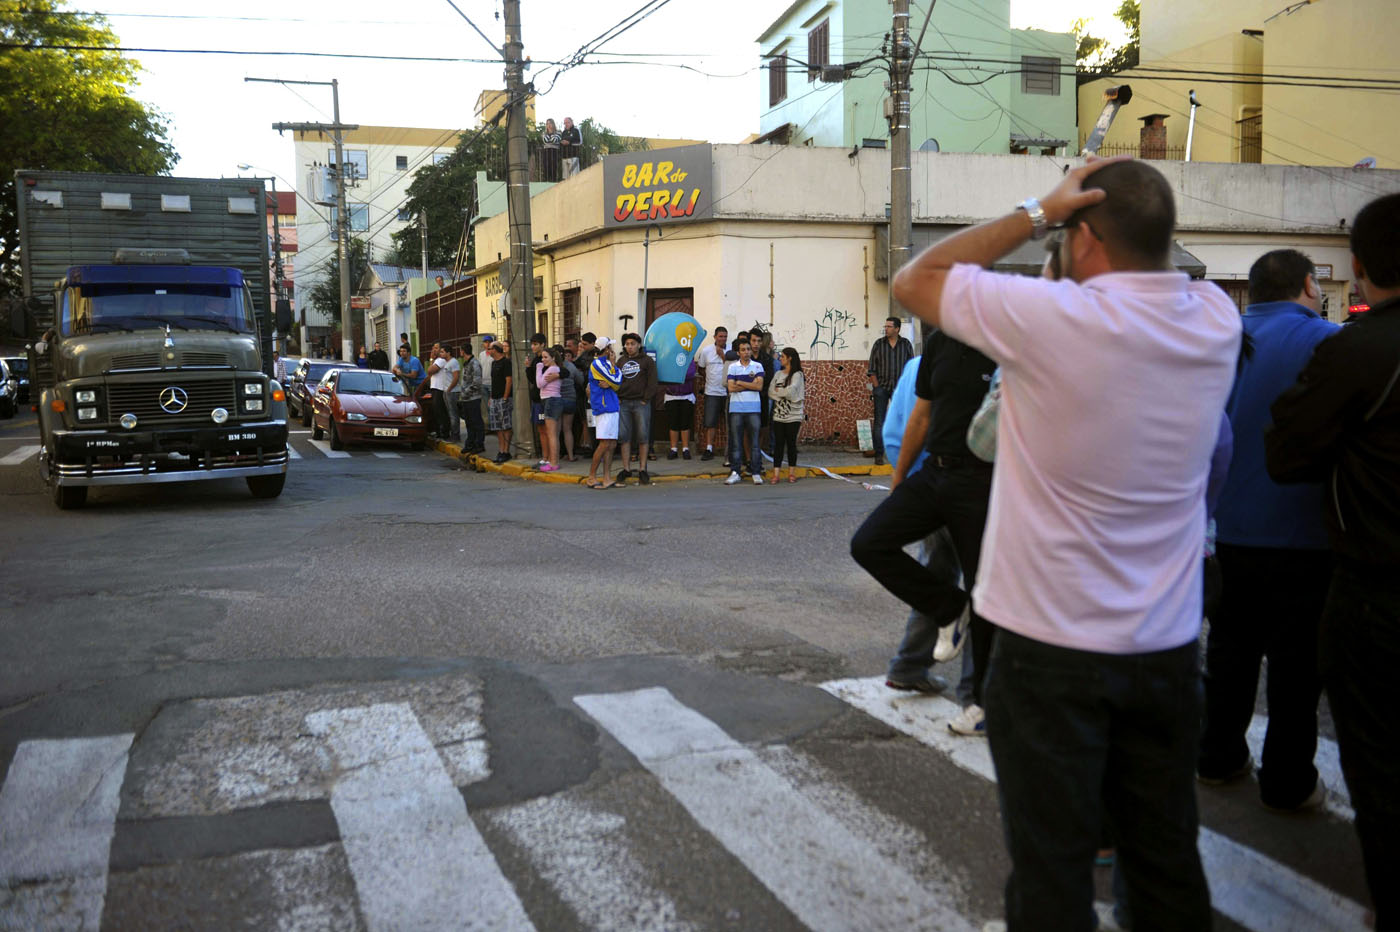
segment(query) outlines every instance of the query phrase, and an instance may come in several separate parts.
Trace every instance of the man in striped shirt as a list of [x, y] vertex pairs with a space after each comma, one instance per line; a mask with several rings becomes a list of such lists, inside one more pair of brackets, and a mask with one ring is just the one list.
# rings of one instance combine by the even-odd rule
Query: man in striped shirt
[[900, 336], [901, 320], [896, 317], [888, 317], [884, 325], [884, 335], [872, 346], [867, 373], [873, 401], [873, 423], [872, 437], [875, 448], [877, 465], [883, 465], [886, 461], [882, 437], [885, 414], [896, 383], [905, 365], [913, 355], [913, 347], [909, 340]]

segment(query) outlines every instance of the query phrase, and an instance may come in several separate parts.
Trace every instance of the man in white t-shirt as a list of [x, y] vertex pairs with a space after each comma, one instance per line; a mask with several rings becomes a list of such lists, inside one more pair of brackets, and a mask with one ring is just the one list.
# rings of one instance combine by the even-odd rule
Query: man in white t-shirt
[[[1166, 929], [1205, 929], [1212, 925], [1209, 895], [1198, 855], [1194, 771], [1201, 707], [1197, 644], [1201, 622], [1205, 486], [1224, 406], [1232, 385], [1241, 339], [1240, 313], [1220, 289], [1173, 270], [1170, 261], [1175, 214], [1172, 192], [1163, 176], [1145, 163], [1111, 158], [1076, 167], [1046, 197], [938, 242], [897, 274], [894, 297], [918, 316], [997, 361], [1003, 374], [992, 494], [973, 599], [975, 610], [998, 628], [982, 694], [1012, 867], [1004, 901], [1010, 932], [1093, 928], [1093, 861], [1105, 815], [1114, 836], [1132, 913]], [[1062, 223], [1061, 282], [991, 273], [984, 267]]]
[[729, 393], [726, 385], [728, 364], [725, 360], [728, 337], [727, 328], [720, 326], [715, 328], [712, 344], [702, 347], [696, 355], [697, 371], [704, 377], [704, 399], [703, 424], [705, 432], [705, 449], [701, 456], [701, 460], [710, 460], [714, 457], [713, 446], [717, 427], [724, 421], [726, 403]]
[[427, 372], [434, 405], [435, 431], [439, 439], [460, 441], [460, 426], [456, 410], [456, 399], [451, 393], [460, 380], [460, 366], [453, 357], [451, 352], [438, 343], [434, 343], [432, 350], [432, 360]]

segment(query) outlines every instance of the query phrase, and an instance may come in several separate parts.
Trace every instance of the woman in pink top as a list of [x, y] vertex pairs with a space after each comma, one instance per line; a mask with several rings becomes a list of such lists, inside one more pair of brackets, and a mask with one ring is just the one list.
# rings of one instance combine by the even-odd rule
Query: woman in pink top
[[544, 456], [539, 465], [541, 471], [557, 471], [559, 450], [558, 427], [563, 409], [560, 379], [560, 366], [551, 349], [543, 348], [540, 355], [541, 361], [536, 364], [535, 378], [544, 408], [544, 424], [540, 432], [542, 452]]

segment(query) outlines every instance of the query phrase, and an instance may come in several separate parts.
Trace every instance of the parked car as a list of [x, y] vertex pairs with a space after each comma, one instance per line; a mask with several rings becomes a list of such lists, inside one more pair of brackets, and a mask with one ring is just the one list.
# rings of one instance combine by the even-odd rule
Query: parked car
[[11, 378], [17, 380], [18, 386], [18, 394], [16, 399], [20, 405], [28, 404], [30, 399], [29, 364], [28, 358], [23, 356], [0, 357], [8, 367]]
[[288, 418], [299, 418], [303, 427], [312, 426], [312, 410], [311, 395], [327, 373], [346, 364], [333, 360], [317, 360], [303, 357], [296, 366], [288, 371], [288, 385], [284, 387], [289, 410]]
[[336, 368], [325, 374], [311, 395], [313, 440], [328, 435], [331, 448], [338, 451], [347, 443], [363, 442], [396, 444], [408, 442], [417, 451], [426, 445], [426, 429], [421, 404], [406, 393], [406, 386], [392, 372], [351, 368]]
[[0, 419], [8, 419], [14, 417], [18, 407], [18, 380], [12, 376], [12, 372], [5, 359], [0, 358]]

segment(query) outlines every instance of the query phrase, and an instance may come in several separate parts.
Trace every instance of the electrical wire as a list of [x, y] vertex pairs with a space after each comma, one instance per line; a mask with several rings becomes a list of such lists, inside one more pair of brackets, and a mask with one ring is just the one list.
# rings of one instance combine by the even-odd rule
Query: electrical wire
[[449, 6], [465, 21], [476, 31], [492, 50], [499, 55], [503, 55], [502, 51], [493, 42], [456, 4], [453, 0], [446, 0]]

